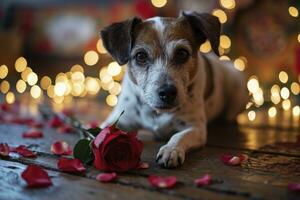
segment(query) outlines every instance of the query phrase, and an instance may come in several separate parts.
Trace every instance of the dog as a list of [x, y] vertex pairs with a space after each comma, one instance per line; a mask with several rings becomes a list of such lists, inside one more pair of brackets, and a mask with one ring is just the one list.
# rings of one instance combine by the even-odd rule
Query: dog
[[[128, 130], [137, 130], [144, 129], [149, 130], [159, 139], [171, 139], [159, 149], [156, 160], [159, 165], [166, 168], [172, 168], [183, 164], [187, 152], [205, 145], [207, 138], [207, 123], [222, 114], [229, 121], [234, 121], [239, 113], [244, 110], [248, 97], [245, 80], [241, 72], [235, 69], [231, 62], [220, 61], [216, 55], [220, 55], [218, 51], [221, 26], [218, 18], [207, 13], [183, 12], [176, 18], [156, 17], [145, 20], [136, 17], [120, 22], [114, 23], [102, 30], [100, 34], [105, 48], [120, 65], [127, 65], [126, 73], [122, 83], [122, 91], [119, 97], [119, 102], [109, 116], [100, 127], [104, 127], [114, 122], [119, 116], [121, 112], [125, 111], [118, 121], [118, 127]], [[215, 54], [203, 55], [199, 50], [200, 45], [206, 41], [210, 41], [212, 49]]]

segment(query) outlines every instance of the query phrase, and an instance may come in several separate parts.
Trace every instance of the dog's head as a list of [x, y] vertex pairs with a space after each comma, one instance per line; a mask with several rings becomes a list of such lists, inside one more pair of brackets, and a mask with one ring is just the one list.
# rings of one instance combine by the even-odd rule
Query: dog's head
[[220, 24], [217, 18], [209, 14], [201, 14], [194, 12], [184, 12], [177, 18], [170, 18], [156, 17], [144, 21], [137, 17], [121, 22], [112, 24], [101, 31], [101, 35], [104, 45], [107, 50], [120, 65], [128, 64], [128, 72], [131, 80], [141, 91], [145, 102], [151, 107], [159, 111], [173, 111], [180, 107], [188, 98], [188, 88], [195, 78], [198, 67], [197, 58], [199, 46], [208, 39], [210, 41], [213, 51], [218, 54], [219, 39], [220, 33]]

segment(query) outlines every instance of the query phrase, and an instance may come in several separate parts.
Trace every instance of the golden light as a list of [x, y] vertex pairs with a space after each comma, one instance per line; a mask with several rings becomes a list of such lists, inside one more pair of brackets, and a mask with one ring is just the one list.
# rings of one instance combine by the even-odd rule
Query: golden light
[[15, 101], [15, 97], [14, 93], [10, 92], [7, 93], [5, 98], [7, 103], [9, 104], [13, 104]]
[[72, 89], [71, 94], [74, 96], [80, 96], [80, 95], [84, 90], [84, 88], [83, 84], [78, 83], [74, 83]]
[[255, 92], [254, 94], [253, 92], [253, 98], [256, 105], [259, 106], [263, 105], [264, 101], [264, 99], [263, 92], [261, 88], [258, 88]]
[[10, 85], [8, 81], [4, 80], [5, 81], [2, 81], [0, 85], [0, 89], [3, 94], [6, 94], [10, 89]]
[[108, 82], [103, 82], [102, 80], [101, 85], [101, 86], [104, 90], [108, 91], [114, 87], [115, 82], [112, 80]]
[[55, 103], [59, 104], [63, 103], [64, 99], [64, 96], [54, 96], [53, 100], [54, 100]]
[[102, 67], [102, 68], [99, 73], [99, 76], [101, 80], [101, 82], [106, 83], [108, 83], [114, 80], [112, 78], [111, 75], [109, 75], [108, 70], [108, 68], [106, 67]]
[[151, 2], [154, 7], [161, 8], [165, 6], [167, 4], [167, 0], [151, 0]]
[[95, 65], [98, 61], [99, 60], [99, 56], [98, 56], [97, 52], [93, 51], [89, 51], [87, 52], [86, 52], [84, 56], [84, 60], [87, 65], [91, 66]]
[[98, 93], [100, 89], [100, 80], [99, 80], [95, 78], [89, 77], [86, 80], [86, 89], [89, 94], [94, 95]]
[[290, 93], [287, 87], [283, 87], [280, 92], [281, 97], [284, 99], [288, 99], [290, 95]]
[[293, 17], [298, 17], [299, 13], [297, 8], [293, 6], [290, 6], [288, 9], [289, 14]]
[[85, 77], [83, 73], [79, 71], [77, 71], [73, 73], [72, 72], [71, 79], [73, 82], [84, 83]]
[[273, 93], [271, 96], [271, 101], [275, 104], [276, 104], [280, 103], [281, 99], [280, 95], [278, 94], [280, 93]]
[[26, 69], [27, 65], [27, 62], [25, 58], [24, 57], [20, 57], [16, 60], [15, 64], [15, 68], [17, 72], [22, 72]]
[[117, 95], [120, 94], [121, 90], [121, 86], [118, 82], [114, 82], [114, 84], [112, 88], [110, 90], [109, 88], [109, 93], [113, 95]]
[[117, 62], [111, 62], [108, 66], [107, 70], [108, 74], [112, 76], [116, 76], [121, 73], [122, 68], [121, 67]]
[[227, 20], [227, 16], [225, 12], [223, 10], [219, 9], [215, 9], [212, 11], [212, 15], [213, 15], [217, 17], [218, 17], [218, 18], [220, 22], [221, 23], [225, 23]]
[[54, 91], [54, 87], [55, 86], [51, 85], [47, 88], [47, 94], [50, 98], [54, 98], [55, 94]]
[[228, 56], [224, 55], [220, 57], [219, 56], [219, 60], [226, 61], [230, 61], [230, 58]]
[[201, 45], [199, 50], [203, 53], [207, 53], [210, 52], [212, 48], [211, 49], [211, 45], [209, 41], [207, 40], [202, 44]]
[[255, 111], [249, 111], [248, 113], [248, 117], [249, 121], [254, 121], [256, 117], [256, 115]]
[[235, 0], [220, 0], [220, 2], [221, 6], [227, 9], [231, 9], [235, 8], [236, 4], [235, 5]]
[[84, 73], [84, 70], [82, 66], [77, 64], [73, 66], [72, 66], [70, 71], [73, 72], [79, 72], [77, 71]]
[[287, 100], [282, 101], [282, 107], [285, 111], [286, 110], [290, 109], [291, 105], [291, 103], [289, 99], [285, 99]]
[[27, 77], [27, 81], [30, 86], [31, 86], [35, 85], [38, 81], [38, 77], [36, 73], [32, 72], [30, 72]]
[[107, 52], [103, 44], [102, 39], [99, 39], [97, 42], [96, 47], [99, 53], [104, 54], [108, 53]]
[[234, 67], [238, 70], [240, 71], [244, 71], [246, 66], [246, 64], [244, 60], [240, 58], [236, 58], [238, 59], [235, 59], [234, 63]]
[[300, 44], [300, 34], [298, 34], [298, 41]]
[[229, 37], [225, 35], [221, 35], [220, 38], [220, 46], [225, 49], [226, 49], [230, 48], [231, 44], [231, 41]]
[[47, 89], [52, 83], [51, 79], [49, 78], [51, 77], [45, 76], [43, 77], [42, 78], [40, 82], [41, 88], [45, 90], [47, 90]]
[[118, 100], [117, 96], [113, 95], [108, 95], [106, 99], [106, 102], [109, 106], [114, 107], [116, 105], [117, 105]]
[[280, 91], [280, 87], [276, 84], [272, 86], [271, 89], [271, 94], [278, 93], [279, 95]]
[[21, 78], [25, 81], [27, 81], [28, 74], [29, 75], [32, 71], [33, 70], [29, 67], [27, 67], [21, 74]]
[[291, 84], [291, 91], [294, 95], [298, 95], [300, 92], [300, 87], [298, 83], [294, 82]]
[[248, 89], [251, 93], [255, 93], [259, 88], [259, 83], [257, 79], [257, 77], [253, 76], [251, 77], [250, 78], [247, 83], [247, 87]]
[[288, 74], [284, 71], [282, 71], [280, 72], [278, 77], [279, 77], [280, 82], [285, 83], [287, 83], [288, 79]]
[[274, 107], [272, 107], [268, 109], [268, 113], [269, 117], [273, 118], [274, 117], [276, 116], [277, 112], [276, 108]]
[[19, 80], [18, 80], [16, 84], [16, 88], [17, 92], [22, 93], [25, 91], [27, 86], [25, 81], [21, 79]]
[[30, 90], [30, 93], [32, 97], [36, 99], [40, 97], [42, 93], [42, 91], [40, 87], [36, 85], [33, 85]]
[[5, 65], [1, 65], [0, 68], [0, 79], [2, 79], [6, 78], [6, 77], [8, 74], [8, 67]]
[[300, 107], [298, 106], [294, 106], [292, 110], [293, 116], [299, 116], [300, 114]]
[[55, 84], [54, 89], [54, 94], [57, 96], [64, 96], [67, 90], [67, 87], [65, 83], [63, 82], [59, 82]]

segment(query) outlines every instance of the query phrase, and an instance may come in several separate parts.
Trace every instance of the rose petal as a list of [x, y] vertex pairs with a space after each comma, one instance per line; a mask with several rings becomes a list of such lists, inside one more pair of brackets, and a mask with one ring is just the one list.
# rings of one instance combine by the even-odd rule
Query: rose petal
[[106, 136], [110, 133], [110, 129], [107, 127], [105, 128], [98, 134], [93, 143], [94, 143], [95, 147], [98, 148], [104, 140]]
[[11, 151], [19, 154], [23, 156], [24, 157], [29, 157], [33, 158], [36, 157], [36, 154], [30, 150], [28, 149], [27, 148], [25, 145], [21, 145], [15, 148], [11, 148]]
[[24, 138], [42, 138], [43, 136], [43, 135], [42, 131], [35, 129], [32, 129], [28, 130], [29, 131], [23, 133], [22, 136]]
[[26, 182], [28, 187], [34, 188], [39, 187], [47, 187], [52, 185], [52, 182], [47, 172], [40, 167], [35, 165], [30, 165], [22, 172], [21, 176]]
[[177, 182], [177, 178], [174, 176], [170, 176], [166, 177], [160, 176], [150, 175], [148, 178], [149, 183], [153, 186], [159, 188], [171, 188], [175, 186]]
[[70, 133], [74, 131], [73, 127], [69, 125], [64, 125], [60, 127], [59, 130], [60, 132], [65, 133]]
[[300, 192], [300, 183], [289, 183], [288, 186], [288, 190], [292, 192]]
[[6, 103], [2, 103], [1, 105], [0, 103], [0, 109], [5, 112], [7, 112], [11, 111], [11, 106], [10, 105]]
[[63, 171], [67, 172], [71, 172], [80, 173], [85, 172], [86, 168], [83, 166], [82, 162], [78, 159], [74, 159], [60, 158], [57, 164], [58, 168]]
[[138, 167], [137, 169], [148, 169], [149, 167], [149, 163], [145, 162], [141, 162]]
[[66, 142], [62, 141], [58, 141], [54, 142], [51, 146], [51, 152], [56, 155], [70, 155], [72, 154], [72, 150], [71, 148]]
[[98, 181], [106, 183], [106, 182], [110, 182], [114, 181], [117, 177], [117, 175], [114, 171], [113, 173], [102, 173], [97, 175], [96, 180], [98, 180]]
[[0, 156], [5, 156], [5, 157], [9, 156], [10, 150], [10, 148], [7, 143], [0, 143]]
[[62, 126], [64, 124], [62, 120], [57, 116], [54, 116], [49, 122], [49, 126], [52, 127], [56, 128]]
[[236, 165], [240, 165], [240, 164], [248, 159], [248, 156], [243, 154], [235, 155], [228, 154], [224, 154], [220, 156], [220, 160], [225, 164], [228, 165], [232, 165], [232, 166]]
[[212, 179], [210, 175], [208, 174], [206, 174], [201, 177], [195, 180], [195, 184], [199, 187], [204, 186], [211, 184]]

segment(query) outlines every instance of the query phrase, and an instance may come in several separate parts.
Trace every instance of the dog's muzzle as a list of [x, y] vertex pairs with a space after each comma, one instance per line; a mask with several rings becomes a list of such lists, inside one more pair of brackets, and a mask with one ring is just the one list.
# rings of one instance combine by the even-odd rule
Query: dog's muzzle
[[158, 89], [158, 96], [162, 103], [162, 104], [159, 108], [165, 109], [172, 108], [176, 105], [175, 104], [177, 96], [177, 88], [173, 85], [164, 85]]

